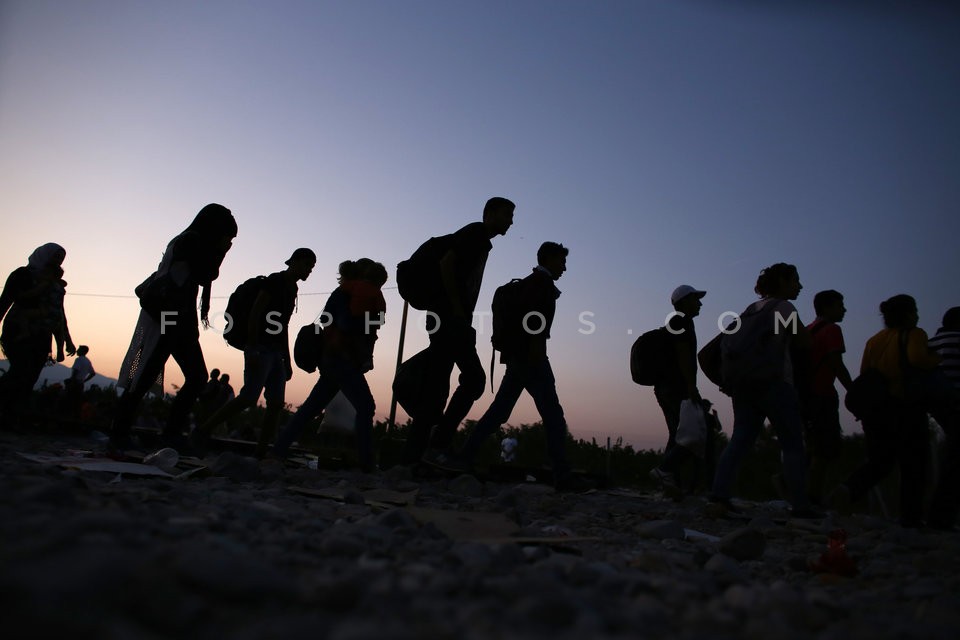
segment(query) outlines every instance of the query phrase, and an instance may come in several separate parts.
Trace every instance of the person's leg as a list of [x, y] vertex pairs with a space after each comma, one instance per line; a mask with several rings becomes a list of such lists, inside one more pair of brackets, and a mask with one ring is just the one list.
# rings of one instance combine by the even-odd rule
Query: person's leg
[[733, 431], [729, 442], [720, 457], [713, 483], [712, 496], [724, 500], [730, 499], [737, 472], [744, 457], [748, 453], [761, 430], [765, 415], [757, 405], [758, 400], [754, 395], [738, 394], [732, 398], [734, 417]]
[[290, 445], [299, 437], [302, 430], [307, 423], [321, 413], [330, 402], [339, 390], [339, 386], [332, 375], [328, 375], [325, 368], [307, 398], [281, 431], [274, 446], [274, 454], [278, 457], [287, 457]]
[[913, 408], [904, 409], [901, 432], [902, 436], [898, 452], [900, 467], [900, 521], [903, 526], [917, 527], [922, 525], [928, 454], [929, 429], [925, 410]]
[[850, 502], [856, 502], [864, 498], [869, 491], [892, 470], [896, 462], [898, 442], [895, 436], [897, 426], [890, 416], [863, 422], [866, 460], [842, 484], [849, 492]]
[[190, 334], [175, 336], [171, 354], [184, 375], [184, 383], [179, 390], [171, 404], [169, 416], [164, 431], [164, 436], [178, 438], [182, 436], [188, 425], [188, 417], [199, 395], [203, 389], [208, 379], [208, 374], [198, 336]]
[[130, 437], [130, 432], [135, 419], [138, 407], [142, 399], [158, 380], [171, 353], [171, 339], [169, 334], [160, 337], [151, 352], [144, 361], [140, 364], [136, 382], [132, 387], [125, 390], [118, 400], [111, 429], [111, 441], [117, 444], [121, 444]]
[[459, 457], [469, 465], [472, 465], [485, 439], [498, 430], [509, 418], [526, 384], [526, 369], [520, 364], [508, 364], [494, 399], [489, 407], [475, 425], [462, 449], [459, 453]]
[[476, 349], [476, 335], [472, 328], [468, 331], [454, 327], [447, 331], [442, 326], [438, 331], [438, 342], [444, 345], [453, 358], [454, 362], [459, 370], [458, 385], [432, 435], [429, 447], [445, 451], [450, 448], [454, 435], [476, 400], [482, 396], [486, 382], [486, 375]]
[[839, 396], [835, 394], [831, 396], [811, 396], [811, 419], [805, 443], [809, 462], [807, 477], [808, 494], [811, 502], [818, 504], [822, 502], [825, 492], [826, 478], [833, 461], [839, 457], [842, 445], [842, 432], [839, 416]]
[[284, 355], [277, 350], [263, 349], [260, 352], [260, 366], [256, 367], [259, 371], [248, 381], [245, 367], [245, 381], [239, 397], [244, 395], [244, 391], [250, 383], [250, 388], [247, 392], [248, 400], [255, 392], [259, 397], [260, 389], [263, 389], [266, 407], [262, 422], [255, 454], [257, 458], [264, 458], [271, 443], [275, 440], [277, 433], [277, 428], [284, 406], [285, 399], [286, 369], [284, 362]]
[[665, 387], [654, 387], [655, 397], [663, 413], [668, 431], [668, 440], [664, 449], [664, 453], [668, 453], [676, 445], [676, 433], [679, 425], [680, 417], [680, 405], [685, 395], [677, 390]]
[[359, 465], [362, 471], [369, 472], [375, 470], [376, 464], [372, 434], [375, 411], [375, 402], [365, 377], [360, 370], [346, 363], [341, 363], [338, 369], [338, 378], [340, 390], [347, 399], [353, 406], [356, 412], [354, 423]]
[[560, 478], [570, 473], [570, 465], [567, 458], [566, 451], [567, 424], [565, 420], [564, 412], [558, 398], [555, 379], [549, 359], [545, 358], [531, 369], [525, 385], [526, 389], [533, 399], [536, 407], [541, 416], [546, 434], [547, 452], [551, 462], [555, 478]]
[[806, 461], [803, 444], [803, 428], [798, 397], [795, 389], [790, 383], [780, 382], [769, 387], [764, 397], [763, 408], [776, 432], [781, 449], [783, 475], [793, 509], [798, 510], [807, 509], [809, 505], [806, 487]]
[[928, 522], [931, 527], [949, 529], [955, 525], [960, 507], [960, 410], [938, 410], [934, 416], [945, 433], [945, 440], [942, 446], [939, 467], [940, 471], [930, 508]]
[[3, 399], [0, 410], [14, 421], [19, 419], [28, 406], [32, 391], [45, 365], [49, 349], [49, 334], [45, 337], [29, 337], [14, 345], [8, 345], [5, 351], [9, 364], [7, 372], [3, 377]]

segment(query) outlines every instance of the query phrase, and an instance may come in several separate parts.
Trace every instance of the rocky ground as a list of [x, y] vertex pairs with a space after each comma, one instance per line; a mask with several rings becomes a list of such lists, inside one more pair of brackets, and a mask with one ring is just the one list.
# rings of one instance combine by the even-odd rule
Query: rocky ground
[[[413, 481], [409, 470], [395, 468], [375, 476], [262, 462], [231, 452], [209, 454], [204, 466], [184, 459], [169, 476], [139, 467], [98, 467], [92, 460], [103, 446], [86, 436], [33, 436], [0, 434], [0, 605], [7, 637], [80, 638], [258, 638], [313, 637], [343, 640], [526, 638], [812, 638], [955, 638], [960, 630], [960, 534], [903, 529], [887, 521], [863, 515], [814, 521], [790, 520], [783, 503], [745, 504], [742, 516], [721, 516], [696, 497], [677, 502], [622, 488], [567, 495], [544, 485], [483, 483], [470, 476]], [[827, 548], [828, 533], [839, 527], [848, 533], [847, 552], [857, 566], [851, 577], [842, 561], [812, 570]], [[21, 454], [85, 458], [40, 462]]]

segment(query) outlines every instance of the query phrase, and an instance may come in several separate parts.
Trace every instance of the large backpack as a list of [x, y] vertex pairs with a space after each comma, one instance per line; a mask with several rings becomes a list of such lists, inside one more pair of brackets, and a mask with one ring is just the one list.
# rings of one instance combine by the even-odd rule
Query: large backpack
[[654, 386], [662, 381], [669, 369], [672, 354], [670, 336], [666, 327], [661, 327], [643, 333], [635, 340], [630, 351], [630, 369], [632, 380], [639, 385]]
[[[721, 341], [721, 377], [724, 387], [730, 391], [746, 386], [761, 384], [783, 378], [785, 371], [786, 355], [788, 340], [782, 333], [778, 334], [778, 320], [774, 311], [778, 305], [775, 300], [768, 300], [759, 308], [748, 308], [740, 317], [740, 328], [724, 335]], [[779, 331], [786, 331], [786, 327], [779, 327]]]
[[240, 284], [229, 297], [225, 311], [226, 326], [223, 335], [224, 339], [229, 345], [241, 350], [246, 346], [251, 310], [254, 303], [266, 280], [266, 276], [261, 275], [249, 279]]
[[[527, 342], [527, 333], [523, 325], [524, 315], [523, 295], [526, 280], [515, 278], [495, 289], [492, 301], [492, 329], [491, 342], [494, 350], [508, 355], [516, 353]], [[534, 322], [531, 328], [535, 329], [538, 325]]]
[[440, 270], [440, 260], [453, 245], [453, 234], [433, 237], [424, 242], [408, 259], [400, 262], [397, 266], [396, 278], [399, 295], [415, 309], [426, 310], [433, 307], [442, 294], [442, 285]]

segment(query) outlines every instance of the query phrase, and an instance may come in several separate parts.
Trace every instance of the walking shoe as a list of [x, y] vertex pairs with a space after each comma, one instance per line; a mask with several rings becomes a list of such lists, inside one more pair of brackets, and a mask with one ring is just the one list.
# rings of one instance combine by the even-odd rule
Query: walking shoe
[[705, 509], [710, 516], [715, 517], [723, 517], [729, 514], [740, 514], [741, 510], [732, 503], [731, 499], [712, 495], [708, 497], [708, 502]]
[[677, 493], [681, 491], [674, 474], [663, 470], [658, 467], [655, 467], [649, 471], [649, 477], [656, 483], [657, 487], [665, 492]]

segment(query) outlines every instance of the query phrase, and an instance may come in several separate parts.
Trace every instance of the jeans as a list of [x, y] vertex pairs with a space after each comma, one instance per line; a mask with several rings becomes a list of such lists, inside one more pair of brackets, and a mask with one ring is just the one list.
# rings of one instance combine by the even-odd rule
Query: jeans
[[320, 368], [320, 377], [307, 398], [281, 432], [274, 447], [275, 454], [282, 457], [286, 456], [292, 443], [297, 439], [307, 423], [321, 413], [338, 392], [342, 392], [356, 410], [355, 425], [359, 462], [362, 469], [373, 470], [374, 458], [372, 436], [372, 428], [375, 411], [375, 402], [365, 377], [357, 365], [340, 356], [335, 355], [324, 358]]
[[782, 452], [783, 477], [794, 509], [803, 509], [809, 506], [805, 484], [805, 459], [802, 435], [803, 429], [797, 392], [791, 384], [777, 380], [763, 387], [737, 393], [733, 397], [734, 422], [732, 436], [718, 463], [713, 486], [713, 494], [721, 499], [731, 497], [735, 476], [744, 457], [752, 447], [763, 426], [765, 418], [769, 418], [776, 431]]
[[558, 398], [555, 379], [549, 360], [544, 358], [538, 362], [531, 364], [518, 360], [508, 361], [503, 379], [493, 401], [488, 409], [476, 424], [460, 455], [466, 460], [472, 462], [484, 440], [499, 429], [509, 418], [521, 394], [525, 390], [532, 396], [546, 431], [547, 452], [552, 464], [555, 476], [570, 472], [565, 450], [567, 427], [563, 410]]
[[670, 452], [674, 447], [676, 443], [676, 435], [680, 419], [680, 407], [682, 400], [687, 399], [687, 394], [675, 388], [665, 387], [655, 387], [654, 392], [658, 403], [663, 413], [668, 431], [668, 440], [664, 450], [665, 453]]
[[0, 412], [6, 417], [13, 417], [21, 414], [28, 404], [33, 388], [41, 374], [50, 351], [51, 335], [47, 334], [38, 336], [30, 336], [12, 344], [4, 344], [4, 351], [9, 363], [7, 372], [0, 377]]
[[260, 346], [252, 348], [245, 353], [244, 364], [244, 383], [238, 395], [251, 405], [256, 403], [262, 391], [268, 405], [283, 404], [285, 397], [286, 373], [286, 366], [284, 362], [284, 353], [278, 349]]

